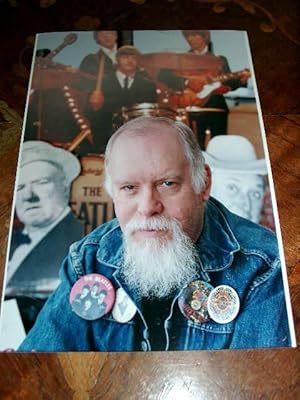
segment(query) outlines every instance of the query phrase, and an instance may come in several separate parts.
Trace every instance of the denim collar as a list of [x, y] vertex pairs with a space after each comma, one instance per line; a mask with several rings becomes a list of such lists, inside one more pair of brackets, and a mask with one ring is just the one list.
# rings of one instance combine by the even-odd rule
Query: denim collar
[[223, 270], [231, 266], [234, 257], [234, 253], [240, 250], [240, 246], [230, 226], [228, 219], [230, 218], [227, 211], [223, 205], [213, 198], [210, 198], [206, 205], [204, 219], [203, 230], [196, 244], [199, 252], [202, 270], [205, 272], [214, 272]]
[[[208, 272], [219, 271], [230, 267], [233, 261], [233, 256], [235, 252], [239, 251], [240, 247], [236, 238], [230, 227], [226, 210], [219, 202], [212, 198], [206, 203], [203, 229], [201, 235], [196, 244], [199, 253], [202, 272]], [[122, 265], [123, 259], [123, 242], [122, 233], [118, 221], [114, 220], [112, 224], [112, 228], [102, 237], [97, 254], [98, 260], [113, 268], [118, 268]]]

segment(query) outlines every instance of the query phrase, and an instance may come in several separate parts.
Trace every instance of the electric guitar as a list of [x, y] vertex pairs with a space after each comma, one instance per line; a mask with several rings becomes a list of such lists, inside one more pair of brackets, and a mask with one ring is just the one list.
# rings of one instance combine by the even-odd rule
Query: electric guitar
[[196, 96], [200, 99], [204, 99], [211, 95], [215, 90], [222, 86], [222, 82], [223, 83], [228, 80], [233, 79], [237, 79], [241, 77], [246, 72], [248, 72], [250, 78], [250, 73], [249, 69], [245, 69], [240, 71], [227, 73], [222, 74], [215, 77], [209, 77], [209, 82], [203, 85], [202, 89], [198, 92]]
[[[192, 75], [184, 74], [186, 87], [187, 88], [180, 93], [178, 92], [170, 95], [170, 101], [171, 105], [179, 107], [179, 108], [184, 107], [196, 106], [200, 107], [204, 106], [209, 99], [212, 94], [222, 94], [228, 92], [231, 88], [222, 85], [225, 81], [232, 79], [238, 79], [246, 73], [248, 73], [248, 79], [250, 76], [250, 72], [248, 68], [243, 70], [234, 72], [226, 73], [221, 74], [214, 77], [210, 76], [203, 77], [202, 75], [198, 76], [195, 74]], [[182, 74], [179, 75], [183, 76]]]

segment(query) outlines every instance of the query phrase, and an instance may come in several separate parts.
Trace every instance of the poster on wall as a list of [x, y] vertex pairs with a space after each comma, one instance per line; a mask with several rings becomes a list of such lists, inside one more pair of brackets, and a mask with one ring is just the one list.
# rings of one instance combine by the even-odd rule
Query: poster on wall
[[125, 351], [240, 349], [296, 346], [285, 263], [269, 159], [251, 56], [246, 32], [209, 30], [138, 31], [57, 32], [37, 34], [24, 120], [13, 205], [2, 298], [0, 348], [21, 351]]

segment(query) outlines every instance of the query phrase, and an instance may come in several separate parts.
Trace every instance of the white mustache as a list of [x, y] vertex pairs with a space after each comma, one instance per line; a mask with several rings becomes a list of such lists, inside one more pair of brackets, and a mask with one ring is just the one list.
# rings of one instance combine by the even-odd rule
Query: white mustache
[[172, 219], [164, 217], [155, 217], [147, 218], [133, 217], [126, 226], [125, 229], [125, 234], [129, 235], [133, 233], [138, 230], [172, 230], [175, 222], [177, 224], [179, 223], [174, 219]]

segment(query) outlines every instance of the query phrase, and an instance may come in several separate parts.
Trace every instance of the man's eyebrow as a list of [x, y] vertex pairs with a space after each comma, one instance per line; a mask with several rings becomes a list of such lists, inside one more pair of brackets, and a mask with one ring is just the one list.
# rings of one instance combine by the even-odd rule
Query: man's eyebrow
[[156, 181], [160, 182], [158, 181], [171, 180], [182, 180], [182, 175], [178, 174], [168, 173], [164, 175], [161, 175], [163, 176]]
[[118, 185], [137, 184], [137, 181], [133, 179], [134, 180], [123, 179], [125, 180], [119, 179], [115, 180], [113, 182], [114, 185]]
[[[232, 182], [237, 183], [242, 183], [245, 181], [242, 178], [233, 176], [228, 178], [231, 182], [228, 182], [226, 183], [232, 183]], [[263, 189], [265, 185], [263, 184], [265, 183], [256, 183], [252, 186], [254, 187]]]
[[26, 182], [22, 182], [18, 183], [21, 184], [34, 183], [44, 179], [49, 180], [54, 179], [48, 176], [42, 176], [44, 177], [40, 177]]
[[[152, 181], [156, 182], [169, 179], [175, 179], [180, 180], [182, 179], [182, 175], [174, 172], [167, 172], [160, 175], [162, 176]], [[112, 181], [115, 184], [122, 184], [131, 183], [129, 184], [137, 183], [141, 181], [143, 182], [142, 178], [141, 180], [140, 178], [139, 180], [135, 178], [131, 179], [126, 178], [122, 179], [123, 178], [118, 178]]]
[[243, 181], [242, 182], [244, 181], [242, 178], [233, 176], [226, 177], [229, 178], [227, 179], [237, 182]]

